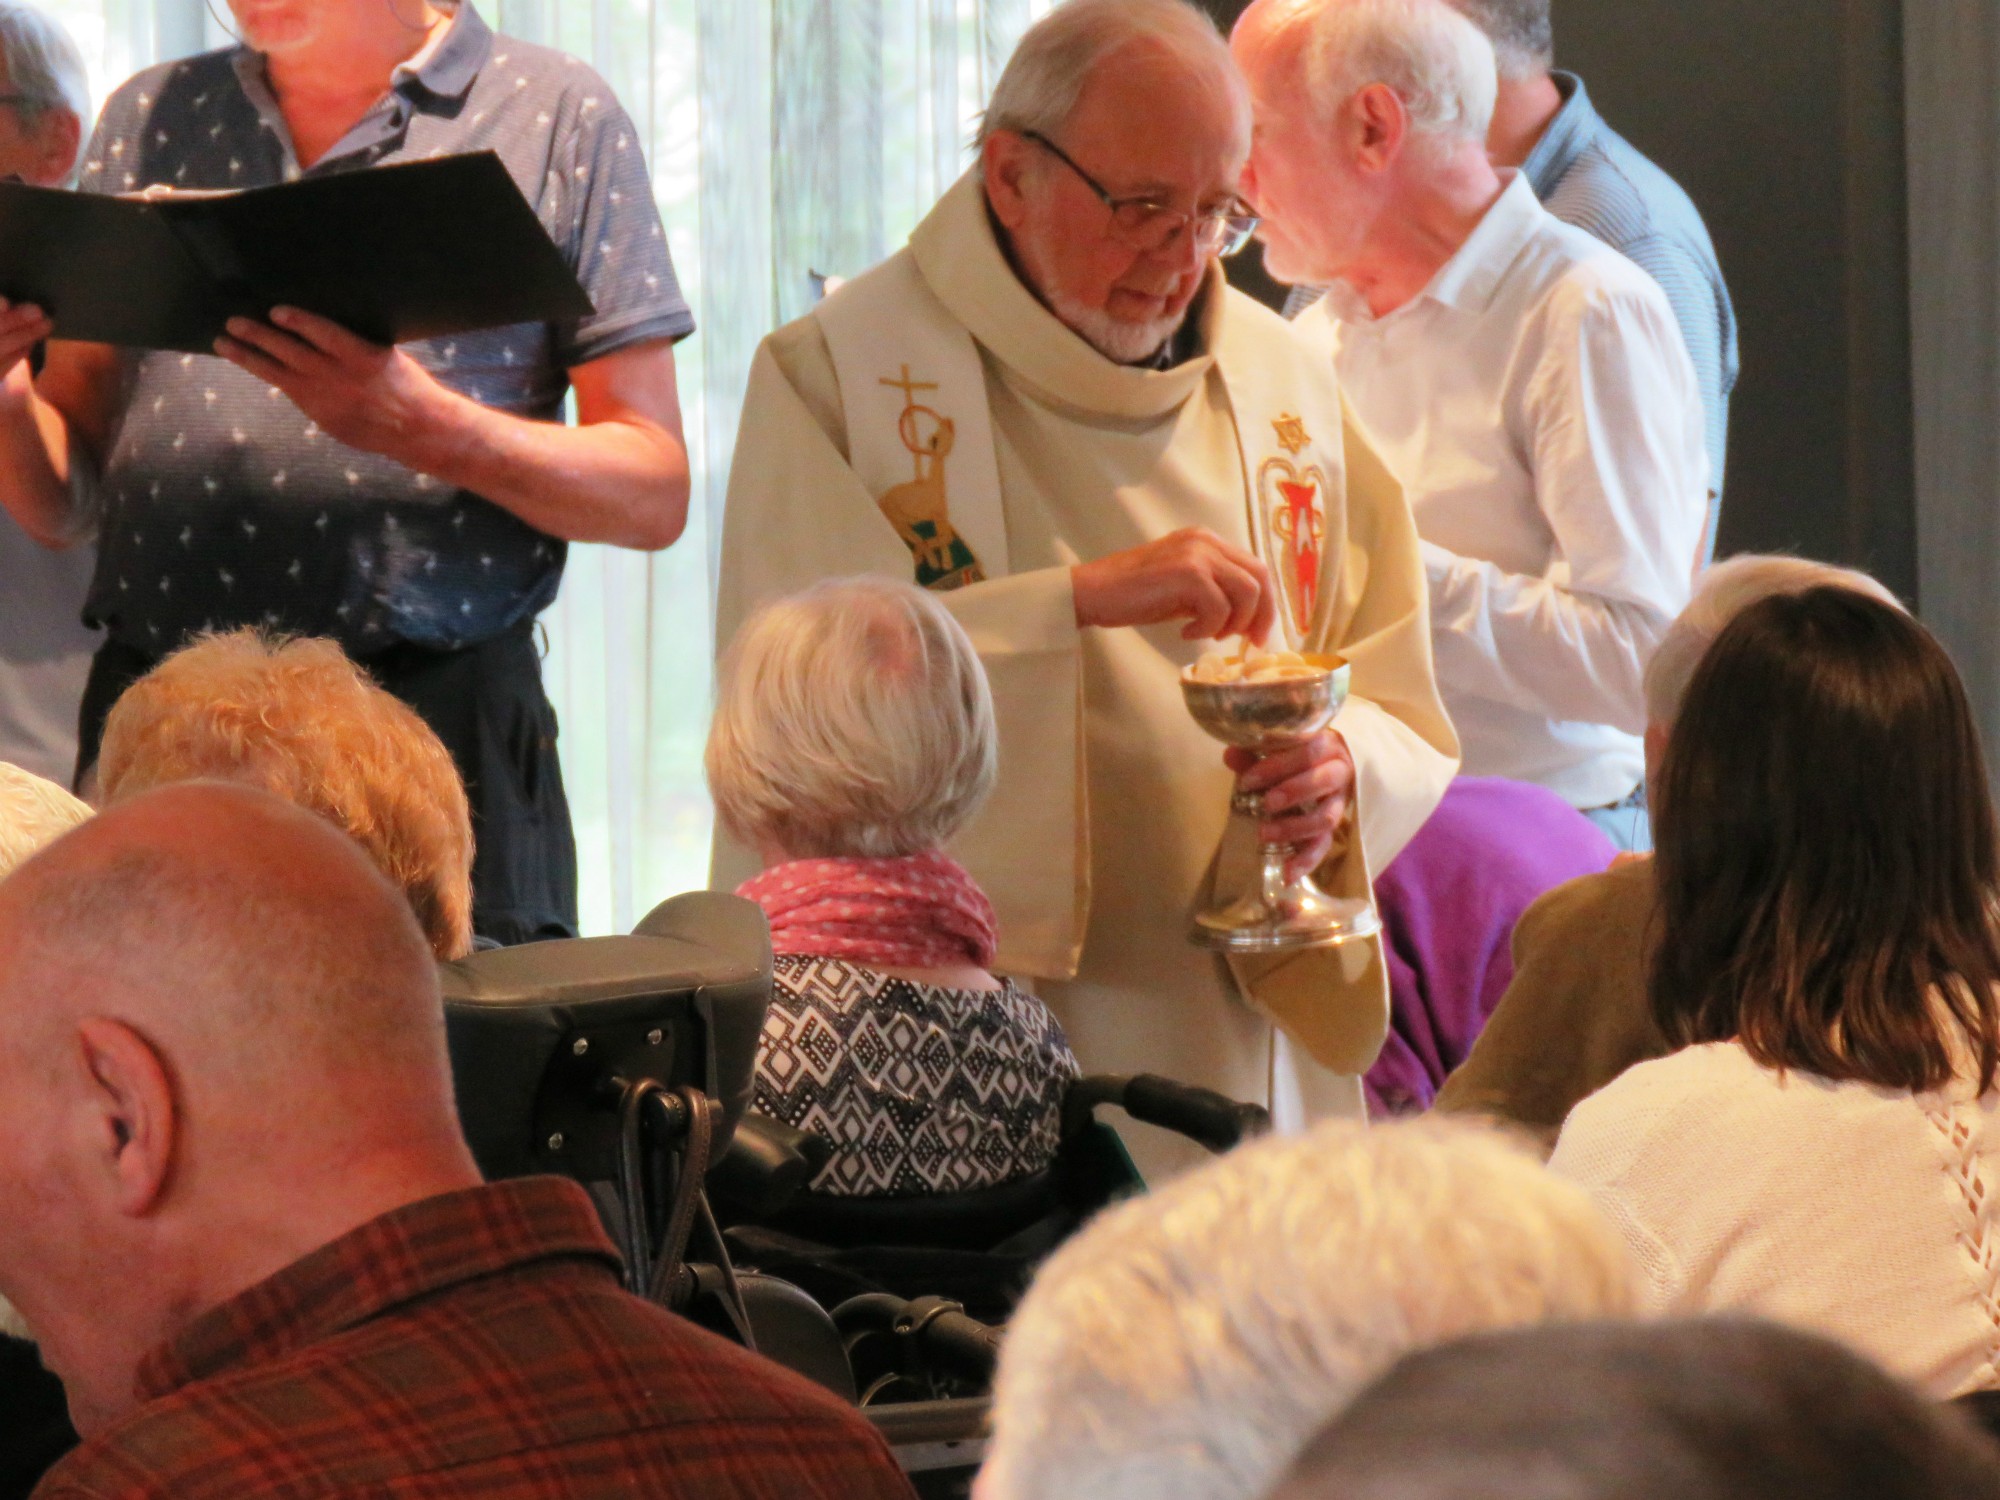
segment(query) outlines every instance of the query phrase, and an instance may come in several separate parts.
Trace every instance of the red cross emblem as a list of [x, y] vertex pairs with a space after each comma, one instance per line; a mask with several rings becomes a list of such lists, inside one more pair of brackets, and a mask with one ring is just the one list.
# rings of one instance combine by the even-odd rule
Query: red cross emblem
[[1310, 633], [1317, 608], [1325, 539], [1324, 477], [1317, 466], [1309, 465], [1301, 472], [1287, 459], [1273, 456], [1260, 469], [1259, 488], [1270, 536], [1280, 555], [1272, 560], [1285, 608], [1297, 636], [1303, 642]]

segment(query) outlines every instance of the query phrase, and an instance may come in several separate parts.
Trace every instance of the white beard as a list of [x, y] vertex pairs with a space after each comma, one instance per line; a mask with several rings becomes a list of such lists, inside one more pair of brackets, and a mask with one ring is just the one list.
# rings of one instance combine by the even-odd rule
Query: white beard
[[1031, 255], [1017, 245], [1014, 257], [1016, 268], [1037, 295], [1064, 325], [1112, 362], [1133, 366], [1149, 362], [1178, 331], [1188, 315], [1186, 309], [1178, 315], [1134, 323], [1114, 318], [1100, 308], [1089, 307], [1052, 288]]
[[1123, 365], [1139, 365], [1151, 361], [1180, 328], [1186, 316], [1166, 317], [1135, 323], [1116, 319], [1099, 309], [1086, 307], [1059, 296], [1049, 295], [1049, 303], [1059, 320], [1108, 359]]

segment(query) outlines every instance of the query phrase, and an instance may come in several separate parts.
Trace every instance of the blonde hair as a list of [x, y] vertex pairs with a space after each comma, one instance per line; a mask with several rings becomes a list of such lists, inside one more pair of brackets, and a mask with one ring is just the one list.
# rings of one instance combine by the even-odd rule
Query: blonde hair
[[91, 816], [93, 809], [58, 785], [10, 763], [0, 762], [0, 878]]
[[412, 709], [379, 687], [330, 640], [283, 639], [249, 628], [206, 636], [166, 658], [124, 692], [107, 717], [97, 771], [107, 805], [169, 783], [215, 778], [257, 786], [329, 820], [356, 840], [386, 876], [403, 889], [438, 958], [455, 959], [470, 951], [472, 834], [468, 799], [456, 768], [440, 739]]
[[1010, 1325], [994, 1390], [993, 1435], [980, 1500], [1250, 1500], [1263, 1495], [1334, 1412], [1405, 1352], [1481, 1329], [1635, 1314], [1637, 1277], [1622, 1240], [1581, 1189], [1550, 1174], [1526, 1145], [1478, 1122], [1422, 1119], [1372, 1127], [1336, 1120], [1297, 1138], [1267, 1138], [1098, 1217], [1045, 1263]]
[[1799, 594], [1821, 586], [1844, 587], [1900, 609], [1900, 603], [1886, 586], [1864, 572], [1786, 555], [1742, 554], [1710, 566], [1700, 575], [1688, 603], [1663, 636], [1644, 670], [1643, 687], [1648, 720], [1654, 725], [1671, 726], [1697, 666], [1717, 637], [1745, 609], [1767, 597]]
[[943, 845], [970, 820], [990, 791], [997, 772], [997, 735], [989, 686], [969, 637], [934, 596], [910, 584], [866, 577], [827, 582], [763, 606], [742, 626], [725, 657], [704, 764], [718, 815], [726, 829], [744, 842], [775, 845], [792, 857], [885, 857], [923, 852]]

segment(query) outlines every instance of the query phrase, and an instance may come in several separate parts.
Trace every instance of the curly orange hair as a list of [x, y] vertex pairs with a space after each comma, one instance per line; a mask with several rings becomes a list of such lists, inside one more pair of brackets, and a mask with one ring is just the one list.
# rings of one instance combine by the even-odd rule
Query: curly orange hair
[[468, 800], [457, 769], [439, 738], [413, 710], [375, 684], [333, 641], [310, 638], [285, 639], [249, 628], [204, 636], [159, 663], [120, 697], [107, 718], [97, 766], [102, 799], [106, 806], [158, 786], [201, 778], [253, 784], [322, 816], [351, 835], [386, 875], [403, 889], [438, 958], [458, 958], [471, 950], [471, 869], [473, 841]]

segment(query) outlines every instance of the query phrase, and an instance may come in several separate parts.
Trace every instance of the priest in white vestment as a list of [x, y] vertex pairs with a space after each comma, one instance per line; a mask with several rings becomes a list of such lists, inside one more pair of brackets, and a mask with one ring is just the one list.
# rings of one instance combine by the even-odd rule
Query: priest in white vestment
[[[1245, 827], [1224, 838], [1234, 771], [1268, 798], [1266, 832], [1295, 843], [1295, 864], [1336, 895], [1356, 896], [1426, 819], [1456, 768], [1457, 746], [1432, 678], [1421, 554], [1404, 494], [1347, 421], [1334, 375], [1277, 316], [1227, 287], [1216, 259], [1251, 228], [1235, 188], [1249, 147], [1247, 97], [1212, 23], [1179, 0], [1067, 0], [1027, 34], [997, 88], [982, 131], [981, 162], [949, 191], [900, 252], [765, 341], [750, 375], [725, 514], [717, 638], [724, 646], [757, 603], [824, 577], [877, 571], [938, 589], [981, 653], [1000, 717], [1001, 781], [985, 813], [953, 849], [996, 902], [1002, 971], [1029, 980], [1059, 1016], [1086, 1071], [1160, 1074], [1273, 1106], [1283, 1124], [1360, 1108], [1359, 1080], [1381, 1044], [1389, 1012], [1379, 938], [1227, 964], [1188, 942], [1190, 913], [1255, 858]], [[1262, 763], [1222, 751], [1187, 716], [1177, 679], [1208, 637], [1269, 630], [1272, 643], [1342, 653], [1353, 663], [1351, 697], [1330, 732]], [[714, 874], [727, 887], [755, 872], [756, 856], [721, 842]], [[1166, 1167], [1176, 1153], [1135, 1138], [1143, 1166]]]

